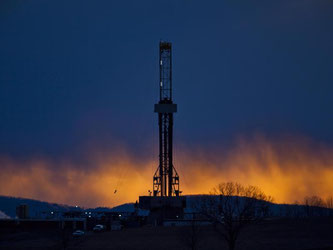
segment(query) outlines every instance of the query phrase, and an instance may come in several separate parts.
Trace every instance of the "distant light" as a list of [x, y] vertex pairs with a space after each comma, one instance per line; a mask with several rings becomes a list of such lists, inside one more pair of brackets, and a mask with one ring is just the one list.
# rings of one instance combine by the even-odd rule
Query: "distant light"
[[78, 208], [77, 204], [75, 207]]
[[88, 213], [91, 214], [91, 212]]
[[163, 84], [162, 83], [161, 81], [160, 84], [161, 88]]
[[89, 215], [89, 218], [91, 218], [91, 215]]
[[87, 214], [87, 212], [84, 213]]
[[162, 60], [160, 60], [160, 65], [162, 65]]
[[51, 214], [55, 213], [51, 211]]
[[121, 214], [119, 214], [119, 217], [121, 217]]

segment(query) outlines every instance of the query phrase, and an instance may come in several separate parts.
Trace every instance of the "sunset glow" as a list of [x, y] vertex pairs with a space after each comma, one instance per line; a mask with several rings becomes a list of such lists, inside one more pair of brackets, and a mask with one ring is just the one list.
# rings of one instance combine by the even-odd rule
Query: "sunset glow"
[[[282, 203], [292, 203], [296, 201], [302, 201], [305, 196], [314, 194], [324, 198], [333, 195], [333, 149], [313, 144], [306, 140], [294, 140], [273, 142], [261, 137], [250, 140], [239, 140], [234, 147], [228, 150], [198, 150], [177, 152], [175, 162], [180, 175], [183, 194], [201, 194], [208, 193], [217, 184], [224, 181], [235, 181], [240, 183], [259, 186], [265, 193], [273, 196], [275, 202]], [[93, 163], [90, 168], [64, 162], [56, 164], [48, 160], [32, 159], [26, 162], [17, 162], [13, 160], [1, 159], [0, 195], [6, 195], [38, 199], [46, 201], [73, 205], [78, 204], [85, 207], [104, 206], [113, 206], [128, 202], [135, 202], [139, 195], [148, 195], [148, 190], [152, 188], [152, 177], [158, 162], [151, 160], [139, 160], [126, 153], [112, 152], [106, 157], [94, 157]]]

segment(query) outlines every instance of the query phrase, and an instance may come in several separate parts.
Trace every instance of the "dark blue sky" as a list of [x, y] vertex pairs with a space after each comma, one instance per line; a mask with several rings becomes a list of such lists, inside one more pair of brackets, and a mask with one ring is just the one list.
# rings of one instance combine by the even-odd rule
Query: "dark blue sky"
[[219, 145], [227, 145], [240, 135], [249, 136], [258, 133], [274, 137], [284, 135], [306, 136], [325, 143], [333, 144], [333, 73], [333, 2], [329, 0], [227, 1], [152, 1], [53, 1], [35, 0], [17, 1], [9, 0], [0, 2], [0, 155], [25, 158], [40, 155], [50, 157], [76, 157], [91, 149], [106, 151], [121, 146], [139, 155], [151, 155], [153, 145], [157, 145], [157, 119], [152, 106], [158, 99], [158, 44], [161, 39], [173, 42], [173, 67], [174, 100], [179, 106], [175, 121], [176, 144], [190, 147], [209, 147]]

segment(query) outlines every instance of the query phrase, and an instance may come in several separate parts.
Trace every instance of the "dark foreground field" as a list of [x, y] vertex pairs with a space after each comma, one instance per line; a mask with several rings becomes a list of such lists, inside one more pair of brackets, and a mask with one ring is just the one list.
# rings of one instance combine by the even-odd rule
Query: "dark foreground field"
[[[63, 249], [64, 243], [67, 249], [156, 249], [191, 249], [189, 242], [193, 232], [192, 227], [151, 227], [148, 226], [140, 228], [131, 228], [121, 231], [117, 231], [98, 233], [89, 233], [82, 237], [75, 239], [71, 237], [67, 239], [64, 235], [57, 231], [2, 233], [0, 237], [0, 249]], [[247, 249], [264, 250], [286, 249], [312, 250], [316, 249], [325, 250], [333, 249], [333, 218], [313, 218], [311, 219], [289, 219], [265, 221], [260, 224], [252, 226], [246, 229], [240, 237], [236, 249], [243, 250]], [[227, 249], [225, 244], [211, 226], [207, 227], [195, 228], [196, 236], [194, 238], [197, 242], [198, 249]]]

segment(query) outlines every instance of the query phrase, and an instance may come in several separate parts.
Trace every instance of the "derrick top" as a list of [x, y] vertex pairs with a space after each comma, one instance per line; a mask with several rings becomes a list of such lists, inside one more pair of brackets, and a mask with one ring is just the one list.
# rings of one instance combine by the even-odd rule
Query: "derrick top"
[[172, 102], [172, 62], [171, 43], [169, 42], [160, 42], [159, 46], [160, 46], [159, 60], [160, 72], [160, 101], [167, 102]]
[[171, 50], [171, 43], [169, 42], [165, 42], [161, 41], [160, 44], [160, 49], [164, 49], [169, 50], [167, 49]]

